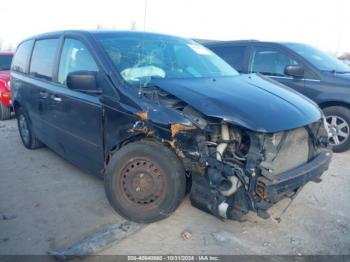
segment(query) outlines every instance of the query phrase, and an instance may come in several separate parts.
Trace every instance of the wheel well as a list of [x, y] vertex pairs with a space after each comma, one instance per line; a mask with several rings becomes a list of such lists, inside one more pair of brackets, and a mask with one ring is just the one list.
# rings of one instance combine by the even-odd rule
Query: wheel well
[[127, 138], [123, 140], [117, 144], [111, 147], [108, 151], [105, 161], [105, 167], [107, 166], [109, 162], [112, 155], [121, 148], [127, 144], [133, 142], [138, 141], [144, 138], [145, 138], [145, 134], [138, 134]]
[[320, 104], [319, 105], [320, 108], [323, 109], [327, 107], [334, 106], [342, 106], [346, 108], [350, 109], [350, 104], [345, 102], [333, 101], [326, 101], [328, 102], [324, 102]]
[[145, 139], [147, 139], [155, 141], [161, 144], [170, 148], [172, 147], [167, 143], [163, 142], [162, 142], [158, 139], [155, 137], [147, 137], [146, 134], [142, 133], [135, 135], [126, 139], [125, 139], [116, 145], [115, 145], [109, 149], [108, 153], [105, 160], [105, 166], [106, 168], [113, 154], [124, 146], [130, 143], [138, 141]]
[[[13, 106], [13, 110], [14, 108], [15, 115], [17, 115], [17, 112], [19, 108], [22, 108], [21, 104], [17, 101], [14, 101]], [[28, 118], [29, 123], [32, 124], [31, 118], [30, 117], [27, 111], [26, 112], [25, 111], [26, 115]], [[24, 108], [23, 109], [25, 112]]]
[[17, 113], [18, 108], [20, 108], [20, 103], [18, 101], [14, 101], [13, 108], [14, 108], [14, 112]]

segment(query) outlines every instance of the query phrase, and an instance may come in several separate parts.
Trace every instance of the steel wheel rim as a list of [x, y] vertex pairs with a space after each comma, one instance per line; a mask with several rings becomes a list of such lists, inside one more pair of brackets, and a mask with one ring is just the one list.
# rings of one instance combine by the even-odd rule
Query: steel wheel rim
[[329, 141], [332, 146], [335, 146], [343, 144], [349, 137], [350, 132], [348, 123], [342, 118], [338, 116], [332, 115], [326, 117], [326, 120], [328, 124], [329, 128], [330, 136]]
[[27, 145], [29, 143], [30, 135], [28, 126], [25, 116], [21, 114], [19, 117], [19, 121], [20, 133], [23, 140]]
[[164, 173], [160, 167], [155, 163], [149, 159], [143, 158], [136, 158], [138, 159], [133, 159], [128, 162], [123, 169], [118, 183], [124, 198], [131, 204], [136, 205], [140, 208], [149, 208], [150, 206], [157, 205], [157, 203], [161, 202], [165, 195], [166, 189], [165, 177]]

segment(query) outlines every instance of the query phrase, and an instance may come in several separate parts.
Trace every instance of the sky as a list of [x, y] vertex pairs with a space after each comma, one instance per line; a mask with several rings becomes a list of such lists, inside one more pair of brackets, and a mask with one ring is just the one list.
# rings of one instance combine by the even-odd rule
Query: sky
[[95, 29], [99, 27], [118, 30], [129, 30], [136, 27], [137, 30], [165, 33], [190, 38], [225, 40], [251, 39], [271, 41], [285, 41], [300, 42], [310, 44], [328, 52], [340, 54], [344, 52], [350, 52], [350, 36], [348, 11], [350, 10], [350, 0], [296, 0], [290, 1], [278, 0], [121, 0], [9, 0], [0, 2], [0, 37], [4, 47], [16, 46], [21, 40], [32, 35], [51, 31], [73, 29]]

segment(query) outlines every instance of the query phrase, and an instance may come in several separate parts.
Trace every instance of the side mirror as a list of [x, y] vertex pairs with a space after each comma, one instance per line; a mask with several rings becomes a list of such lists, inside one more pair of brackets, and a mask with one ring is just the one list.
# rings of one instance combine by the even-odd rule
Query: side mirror
[[66, 82], [69, 89], [82, 92], [94, 94], [100, 94], [101, 90], [97, 89], [97, 85], [95, 73], [94, 72], [86, 71], [77, 71], [68, 74]]
[[287, 66], [286, 66], [284, 71], [285, 75], [291, 76], [297, 78], [303, 78], [304, 76], [304, 68], [302, 66], [298, 65], [289, 65]]

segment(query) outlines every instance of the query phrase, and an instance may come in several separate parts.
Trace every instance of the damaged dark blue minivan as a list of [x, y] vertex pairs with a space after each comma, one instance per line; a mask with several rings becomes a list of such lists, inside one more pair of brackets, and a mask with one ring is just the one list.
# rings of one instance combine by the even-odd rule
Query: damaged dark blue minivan
[[188, 191], [193, 205], [220, 218], [240, 219], [251, 210], [263, 217], [268, 217], [267, 209], [282, 198], [295, 196], [308, 181], [319, 182], [321, 174], [328, 169], [332, 155], [328, 147], [328, 133], [323, 114], [313, 102], [291, 90], [287, 89], [257, 75], [240, 75], [223, 60], [201, 45], [191, 40], [159, 34], [135, 32], [103, 32], [66, 31], [44, 34], [27, 39], [19, 45], [12, 64], [11, 81], [14, 107], [23, 144], [30, 149], [46, 145], [64, 158], [91, 173], [104, 177], [106, 194], [110, 203], [117, 212], [128, 219], [139, 222], [152, 222], [170, 216]]

